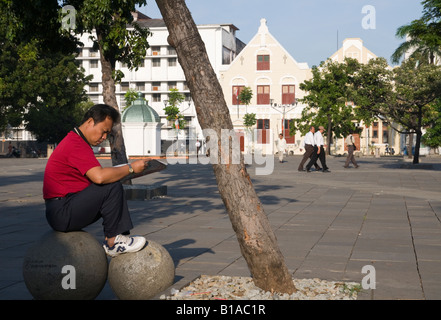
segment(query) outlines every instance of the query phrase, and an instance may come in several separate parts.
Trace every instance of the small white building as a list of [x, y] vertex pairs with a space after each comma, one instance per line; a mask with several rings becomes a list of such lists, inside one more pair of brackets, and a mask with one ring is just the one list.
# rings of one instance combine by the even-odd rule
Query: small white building
[[137, 100], [122, 113], [121, 120], [122, 130], [127, 156], [157, 156], [161, 155], [161, 135], [160, 131], [163, 124], [160, 122], [160, 118], [157, 112], [147, 104], [142, 95], [140, 95]]

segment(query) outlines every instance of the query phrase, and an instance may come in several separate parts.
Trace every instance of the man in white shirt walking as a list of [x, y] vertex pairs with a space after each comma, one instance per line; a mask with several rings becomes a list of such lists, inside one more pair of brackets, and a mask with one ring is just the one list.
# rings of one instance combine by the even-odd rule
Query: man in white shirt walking
[[285, 139], [283, 136], [283, 134], [279, 134], [279, 138], [276, 142], [278, 150], [279, 162], [282, 163], [283, 163], [283, 157], [285, 152], [287, 152], [287, 144]]
[[314, 137], [315, 127], [311, 126], [309, 132], [305, 135], [304, 139], [300, 148], [300, 151], [302, 151], [302, 146], [305, 150], [304, 154], [301, 162], [298, 167], [298, 171], [305, 171], [303, 167], [305, 163], [310, 157], [314, 151], [315, 141], [314, 142]]
[[329, 169], [326, 164], [326, 156], [324, 146], [324, 140], [323, 136], [324, 128], [323, 126], [319, 126], [319, 130], [314, 134], [314, 139], [316, 146], [317, 150], [315, 156], [313, 153], [313, 156], [311, 160], [308, 164], [306, 168], [307, 168], [307, 172], [309, 172], [312, 165], [314, 165], [317, 160], [318, 159], [319, 159], [322, 165], [323, 172], [330, 172]]

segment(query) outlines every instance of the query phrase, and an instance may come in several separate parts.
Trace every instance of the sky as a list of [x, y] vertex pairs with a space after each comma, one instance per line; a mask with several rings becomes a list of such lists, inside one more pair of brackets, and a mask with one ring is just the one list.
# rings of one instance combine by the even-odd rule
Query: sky
[[[261, 18], [266, 18], [269, 31], [297, 62], [306, 62], [311, 67], [325, 60], [340, 48], [345, 38], [361, 38], [365, 47], [380, 57], [385, 57], [392, 66], [390, 58], [394, 51], [405, 40], [395, 37], [397, 29], [422, 16], [422, 9], [421, 0], [269, 0], [185, 0], [196, 24], [233, 24], [239, 29], [235, 36], [246, 44], [257, 34]], [[149, 0], [147, 6], [140, 7], [139, 11], [152, 18], [162, 18], [154, 0]]]

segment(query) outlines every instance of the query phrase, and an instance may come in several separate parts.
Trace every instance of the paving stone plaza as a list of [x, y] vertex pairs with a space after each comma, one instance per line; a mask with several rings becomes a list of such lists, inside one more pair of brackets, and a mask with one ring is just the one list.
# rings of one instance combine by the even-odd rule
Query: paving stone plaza
[[[361, 270], [366, 266], [372, 266], [375, 271], [375, 289], [362, 290], [358, 298], [362, 300], [441, 299], [441, 157], [422, 157], [419, 165], [413, 166], [401, 157], [357, 158], [360, 168], [343, 168], [345, 157], [327, 157], [330, 173], [297, 171], [301, 156], [288, 156], [282, 164], [275, 157], [273, 173], [266, 175], [256, 175], [256, 165], [247, 166], [256, 190], [276, 235], [287, 265], [294, 278], [316, 278], [331, 280], [362, 282], [367, 273]], [[128, 201], [135, 227], [131, 234], [139, 234], [164, 246], [173, 258], [176, 268], [175, 282], [172, 287], [178, 289], [201, 275], [250, 276], [249, 271], [241, 254], [236, 237], [218, 191], [211, 165], [195, 164], [172, 164], [164, 171], [132, 180], [134, 184], [155, 184], [167, 186], [167, 196], [144, 201]], [[0, 159], [0, 300], [33, 300], [25, 285], [22, 273], [23, 258], [27, 249], [49, 229], [45, 216], [42, 190], [43, 172], [48, 159]], [[103, 238], [101, 222], [97, 222], [86, 229], [101, 242]], [[117, 299], [107, 283], [97, 300]], [[111, 165], [111, 160], [100, 160], [105, 167]]]

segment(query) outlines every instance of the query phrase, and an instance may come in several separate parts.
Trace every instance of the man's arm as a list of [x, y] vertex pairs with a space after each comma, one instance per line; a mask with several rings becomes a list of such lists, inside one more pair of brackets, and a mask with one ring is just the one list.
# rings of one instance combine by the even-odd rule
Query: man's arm
[[[86, 172], [86, 176], [95, 184], [106, 184], [115, 182], [120, 180], [129, 174], [129, 165], [122, 165], [124, 166], [112, 167], [102, 167], [98, 166], [90, 169]], [[148, 160], [138, 160], [131, 163], [134, 173], [138, 173], [143, 171]]]

